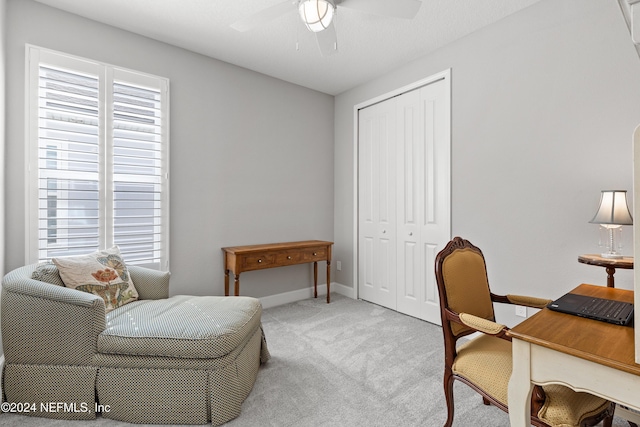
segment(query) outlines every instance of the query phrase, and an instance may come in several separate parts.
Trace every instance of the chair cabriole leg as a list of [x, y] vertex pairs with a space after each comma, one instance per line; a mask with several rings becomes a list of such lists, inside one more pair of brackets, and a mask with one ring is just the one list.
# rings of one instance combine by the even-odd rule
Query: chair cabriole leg
[[452, 373], [450, 369], [445, 369], [444, 380], [444, 390], [447, 407], [447, 419], [445, 423], [444, 427], [451, 427], [453, 423], [454, 413], [454, 407], [453, 386], [454, 378]]

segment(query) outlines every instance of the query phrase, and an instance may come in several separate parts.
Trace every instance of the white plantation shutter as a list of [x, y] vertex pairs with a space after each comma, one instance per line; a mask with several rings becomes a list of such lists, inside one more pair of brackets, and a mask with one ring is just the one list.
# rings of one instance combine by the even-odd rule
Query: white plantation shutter
[[162, 189], [165, 172], [163, 166], [163, 139], [162, 96], [159, 90], [137, 86], [123, 81], [113, 81], [113, 171], [114, 217], [114, 241], [127, 256], [128, 262], [145, 263], [154, 262], [161, 254], [163, 247], [163, 193]]
[[38, 244], [39, 260], [61, 255], [70, 255], [90, 252], [99, 248], [100, 224], [99, 199], [100, 164], [100, 132], [98, 75], [73, 72], [47, 66], [40, 66], [38, 72], [38, 145], [37, 149], [39, 174], [37, 183], [38, 205]]
[[29, 202], [30, 226], [28, 232], [28, 260], [32, 262], [48, 260], [52, 257], [82, 254], [118, 245], [127, 263], [166, 269], [168, 264], [168, 83], [166, 79], [125, 70], [29, 46], [29, 157]]

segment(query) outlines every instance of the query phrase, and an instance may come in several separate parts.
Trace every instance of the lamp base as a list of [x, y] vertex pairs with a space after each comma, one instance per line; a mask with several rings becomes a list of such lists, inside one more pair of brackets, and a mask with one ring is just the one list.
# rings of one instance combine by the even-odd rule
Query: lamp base
[[601, 256], [602, 258], [613, 259], [622, 259], [623, 257], [623, 255], [616, 253], [602, 253]]

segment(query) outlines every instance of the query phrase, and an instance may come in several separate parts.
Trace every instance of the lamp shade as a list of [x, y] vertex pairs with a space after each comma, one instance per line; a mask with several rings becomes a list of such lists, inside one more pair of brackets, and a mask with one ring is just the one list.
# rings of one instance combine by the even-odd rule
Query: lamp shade
[[631, 225], [634, 223], [627, 204], [626, 191], [624, 190], [602, 190], [599, 208], [593, 219], [589, 222], [591, 223], [607, 225]]
[[329, 0], [302, 0], [299, 5], [299, 12], [303, 21], [309, 30], [313, 32], [318, 32], [324, 30], [331, 24], [335, 11], [335, 7]]

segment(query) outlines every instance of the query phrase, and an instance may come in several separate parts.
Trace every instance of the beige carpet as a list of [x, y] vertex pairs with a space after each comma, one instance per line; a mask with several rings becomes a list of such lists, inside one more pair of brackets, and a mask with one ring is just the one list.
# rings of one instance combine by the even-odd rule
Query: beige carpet
[[[267, 364], [262, 366], [253, 390], [243, 405], [241, 416], [225, 425], [236, 427], [252, 426], [295, 427], [336, 426], [389, 427], [404, 426], [441, 427], [447, 417], [442, 389], [443, 343], [440, 327], [364, 302], [333, 294], [331, 304], [326, 304], [323, 298], [307, 300], [268, 309], [263, 313], [263, 324], [272, 358]], [[509, 425], [507, 414], [494, 407], [483, 406], [480, 396], [456, 381], [455, 391], [456, 411], [454, 426], [467, 427], [496, 427]], [[100, 418], [90, 422], [57, 421], [4, 414], [0, 418], [0, 426], [43, 426], [47, 427], [70, 426], [117, 427], [133, 425]], [[613, 423], [617, 427], [628, 426], [620, 418]]]

